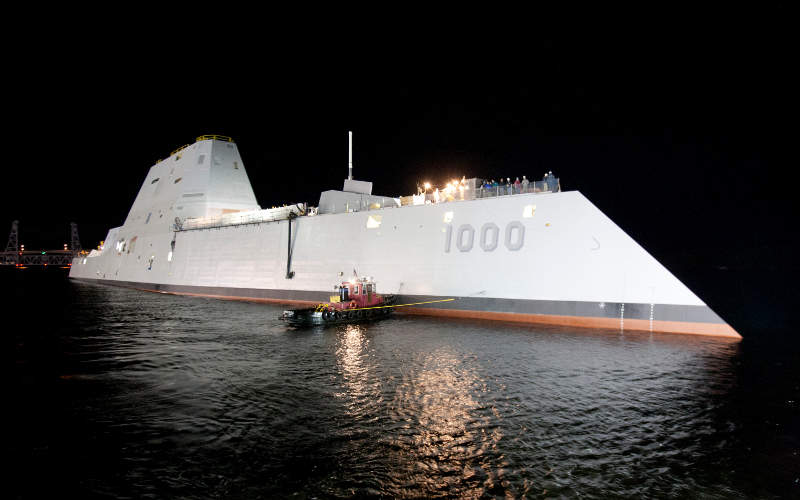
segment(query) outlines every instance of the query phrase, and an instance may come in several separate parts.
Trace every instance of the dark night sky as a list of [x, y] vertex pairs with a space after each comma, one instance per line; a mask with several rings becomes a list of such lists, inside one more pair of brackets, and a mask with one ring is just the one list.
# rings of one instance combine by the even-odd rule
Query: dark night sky
[[435, 42], [376, 44], [366, 35], [333, 47], [321, 42], [309, 47], [275, 45], [278, 38], [242, 40], [248, 52], [235, 45], [203, 50], [177, 45], [164, 52], [125, 44], [103, 53], [95, 39], [80, 39], [12, 58], [13, 92], [7, 94], [5, 121], [13, 124], [13, 141], [7, 139], [0, 228], [5, 232], [14, 218], [21, 220], [21, 240], [29, 247], [58, 247], [67, 240], [70, 220], [78, 223], [84, 247], [95, 246], [109, 228], [121, 224], [150, 165], [200, 134], [215, 133], [232, 136], [237, 142], [259, 203], [263, 206], [299, 201], [317, 202], [320, 190], [339, 189], [347, 171], [347, 130], [354, 130], [355, 178], [373, 181], [376, 194], [411, 194], [418, 180], [442, 181], [457, 176], [540, 178], [547, 169], [559, 175], [565, 190], [578, 189], [653, 254], [673, 269], [691, 260], [709, 265], [742, 265], [767, 260], [779, 266], [797, 266], [788, 260], [797, 239], [794, 196], [787, 177], [797, 162], [792, 151], [796, 129], [791, 110], [797, 87], [790, 77], [794, 64], [785, 9], [774, 8], [740, 24], [707, 26], [691, 35], [675, 25], [652, 35], [645, 25], [636, 34], [596, 33], [547, 38], [521, 35], [489, 45], [463, 37], [468, 30]]

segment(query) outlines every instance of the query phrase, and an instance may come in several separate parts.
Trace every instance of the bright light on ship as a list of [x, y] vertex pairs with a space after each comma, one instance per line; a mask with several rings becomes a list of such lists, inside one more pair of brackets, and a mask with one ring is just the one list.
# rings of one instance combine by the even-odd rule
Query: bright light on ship
[[528, 205], [524, 207], [523, 212], [523, 218], [531, 218], [533, 217], [535, 213], [536, 207], [535, 205]]

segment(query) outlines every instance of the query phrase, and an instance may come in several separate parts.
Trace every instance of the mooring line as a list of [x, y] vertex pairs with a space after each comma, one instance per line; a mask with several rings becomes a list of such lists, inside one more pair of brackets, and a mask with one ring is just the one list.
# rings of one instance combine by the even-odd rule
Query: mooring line
[[342, 311], [351, 311], [372, 309], [385, 308], [400, 307], [417, 305], [433, 303], [452, 301], [457, 300], [454, 298], [448, 298], [450, 299], [445, 299], [430, 301], [421, 302], [406, 304], [395, 305], [381, 306], [376, 306], [364, 308], [345, 309]]

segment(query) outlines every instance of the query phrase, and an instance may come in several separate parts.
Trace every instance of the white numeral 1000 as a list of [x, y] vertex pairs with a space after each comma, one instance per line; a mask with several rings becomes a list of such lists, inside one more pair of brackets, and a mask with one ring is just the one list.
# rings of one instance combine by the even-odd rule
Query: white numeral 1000
[[[511, 221], [507, 225], [504, 232], [504, 243], [506, 248], [510, 251], [517, 251], [524, 245], [525, 228], [523, 224], [518, 221]], [[494, 251], [497, 247], [500, 234], [500, 229], [495, 223], [489, 222], [481, 226], [479, 237], [479, 244], [483, 251], [488, 252]], [[475, 238], [475, 230], [471, 224], [461, 224], [455, 232], [455, 244], [457, 249], [462, 252], [468, 252], [472, 250]], [[453, 236], [453, 225], [446, 225], [445, 245], [444, 249], [445, 253], [450, 253]]]

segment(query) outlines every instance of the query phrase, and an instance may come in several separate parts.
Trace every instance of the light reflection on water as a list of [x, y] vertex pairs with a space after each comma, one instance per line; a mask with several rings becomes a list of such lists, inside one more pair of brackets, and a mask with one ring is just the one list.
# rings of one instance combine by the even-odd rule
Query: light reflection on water
[[[444, 492], [459, 490], [462, 495], [475, 495], [482, 493], [483, 485], [465, 481], [477, 476], [485, 479], [484, 483], [490, 485], [497, 468], [481, 458], [495, 450], [502, 435], [498, 422], [502, 417], [495, 411], [491, 416], [485, 413], [491, 408], [483, 408], [473, 394], [481, 390], [482, 384], [469, 360], [464, 360], [449, 347], [442, 347], [432, 352], [421, 354], [416, 369], [405, 371], [395, 393], [392, 403], [393, 415], [403, 431], [390, 440], [390, 445], [398, 451], [398, 465], [405, 465], [405, 470], [397, 470], [403, 481], [411, 486], [409, 494], [420, 484], [426, 484], [435, 491]], [[403, 457], [413, 457], [413, 461], [403, 463]]]
[[70, 310], [51, 328], [59, 330], [56, 383], [40, 387], [56, 404], [54, 433], [41, 437], [23, 418], [19, 423], [50, 452], [48, 460], [66, 464], [62, 478], [73, 490], [87, 494], [253, 498], [297, 494], [309, 496], [612, 496], [736, 496], [742, 486], [736, 475], [741, 426], [730, 409], [737, 384], [738, 343], [698, 337], [579, 331], [552, 328], [401, 317], [376, 323], [334, 328], [292, 329], [276, 319], [279, 307], [152, 294], [116, 288], [74, 284], [70, 290]]

